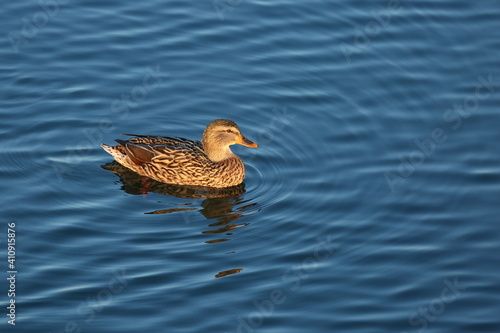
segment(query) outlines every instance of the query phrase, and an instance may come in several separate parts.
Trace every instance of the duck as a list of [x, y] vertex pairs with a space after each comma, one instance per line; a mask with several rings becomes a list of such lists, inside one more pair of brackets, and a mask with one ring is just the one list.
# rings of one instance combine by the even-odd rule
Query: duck
[[201, 142], [180, 137], [169, 137], [146, 135], [122, 134], [133, 137], [127, 140], [116, 139], [118, 145], [114, 146], [102, 144], [102, 148], [114, 158], [118, 163], [140, 175], [168, 184], [198, 186], [220, 188], [236, 186], [242, 183], [245, 177], [245, 167], [242, 160], [231, 151], [230, 145], [237, 144], [256, 149], [259, 145], [242, 135], [238, 126], [234, 121], [226, 119], [216, 119], [209, 123], [203, 133]]

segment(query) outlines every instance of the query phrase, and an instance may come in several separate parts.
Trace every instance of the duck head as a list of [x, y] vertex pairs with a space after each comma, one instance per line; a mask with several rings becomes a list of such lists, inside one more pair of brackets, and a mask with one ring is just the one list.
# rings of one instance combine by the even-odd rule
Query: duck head
[[206, 128], [203, 134], [202, 142], [205, 152], [211, 161], [217, 162], [228, 158], [234, 156], [229, 146], [235, 144], [239, 144], [247, 147], [254, 148], [258, 147], [258, 145], [245, 137], [241, 134], [239, 129], [235, 122], [225, 119], [218, 119], [211, 122]]

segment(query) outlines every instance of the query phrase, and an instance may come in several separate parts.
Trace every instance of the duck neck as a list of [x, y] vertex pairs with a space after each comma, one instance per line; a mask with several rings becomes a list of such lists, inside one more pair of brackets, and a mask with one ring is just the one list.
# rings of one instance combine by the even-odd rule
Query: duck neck
[[211, 161], [215, 162], [219, 162], [233, 157], [235, 156], [231, 150], [229, 146], [221, 147], [220, 145], [214, 144], [209, 143], [208, 140], [203, 140], [203, 142], [202, 142], [205, 153]]

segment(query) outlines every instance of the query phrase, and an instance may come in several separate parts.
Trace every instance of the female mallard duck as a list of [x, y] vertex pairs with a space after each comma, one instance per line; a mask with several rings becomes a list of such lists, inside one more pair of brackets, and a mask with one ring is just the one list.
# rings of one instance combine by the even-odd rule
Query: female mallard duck
[[201, 141], [190, 140], [178, 137], [168, 137], [124, 134], [136, 137], [126, 140], [115, 140], [120, 144], [116, 146], [102, 145], [105, 150], [114, 157], [117, 162], [141, 175], [166, 183], [181, 185], [191, 185], [223, 188], [238, 185], [243, 181], [245, 174], [245, 168], [241, 159], [232, 152], [229, 146], [233, 144], [240, 144], [244, 146], [254, 148], [258, 145], [244, 137], [236, 124], [232, 120], [218, 119], [213, 121], [206, 127]]

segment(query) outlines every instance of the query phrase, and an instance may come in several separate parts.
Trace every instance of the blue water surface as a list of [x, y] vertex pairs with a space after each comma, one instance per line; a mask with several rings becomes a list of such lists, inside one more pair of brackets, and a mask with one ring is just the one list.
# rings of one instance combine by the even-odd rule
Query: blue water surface
[[[0, 63], [1, 204], [0, 257], [0, 332], [289, 332], [471, 332], [500, 332], [500, 225], [499, 221], [500, 173], [500, 7], [497, 1], [301, 1], [279, 0], [132, 1], [32, 0], [2, 4]], [[258, 149], [232, 146], [248, 168], [244, 184], [237, 192], [201, 192], [153, 182], [119, 168], [99, 146], [129, 133], [175, 136], [199, 139], [207, 123], [220, 117], [235, 120], [244, 135], [261, 145]], [[15, 223], [15, 297], [9, 296], [8, 223]], [[8, 322], [10, 300], [16, 300], [15, 326]]]

